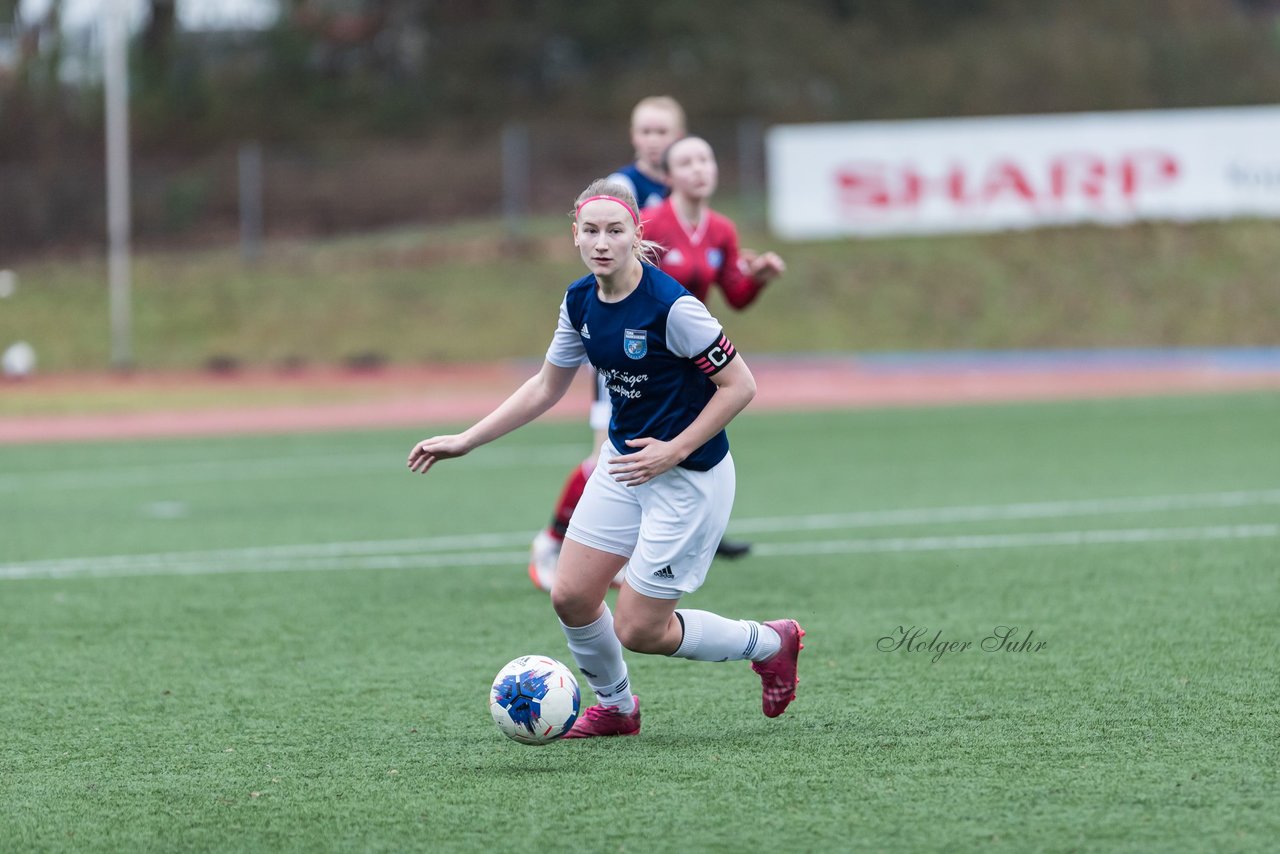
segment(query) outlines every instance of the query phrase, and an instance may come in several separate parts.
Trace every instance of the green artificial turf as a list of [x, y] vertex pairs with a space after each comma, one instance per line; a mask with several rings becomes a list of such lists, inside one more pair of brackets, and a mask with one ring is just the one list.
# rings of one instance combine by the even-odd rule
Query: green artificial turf
[[[1280, 396], [1244, 395], [803, 415], [743, 415], [731, 430], [740, 486], [731, 532], [756, 543], [752, 557], [716, 566], [689, 605], [741, 618], [797, 617], [808, 630], [798, 701], [776, 721], [759, 714], [759, 684], [744, 662], [709, 664], [630, 655], [633, 685], [643, 702], [644, 732], [635, 738], [526, 747], [503, 739], [486, 714], [486, 688], [500, 666], [526, 651], [569, 657], [546, 596], [529, 586], [522, 563], [528, 535], [544, 522], [565, 472], [587, 449], [581, 425], [538, 424], [420, 478], [403, 469], [415, 433], [389, 432], [0, 448], [0, 685], [0, 849], [18, 851], [371, 851], [572, 850], [647, 851], [1048, 850], [1269, 850], [1280, 833], [1280, 686], [1275, 663], [1280, 616]], [[981, 648], [1004, 625], [1032, 643], [1016, 651]], [[914, 626], [935, 649], [894, 647]], [[937, 656], [938, 642], [972, 643]]]

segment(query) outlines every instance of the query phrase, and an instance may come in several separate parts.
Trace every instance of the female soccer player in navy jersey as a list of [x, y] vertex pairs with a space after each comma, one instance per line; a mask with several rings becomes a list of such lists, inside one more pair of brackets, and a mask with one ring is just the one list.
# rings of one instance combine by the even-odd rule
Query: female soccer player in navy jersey
[[[641, 730], [638, 700], [631, 691], [623, 650], [705, 661], [749, 660], [762, 682], [764, 715], [779, 716], [795, 697], [797, 662], [804, 632], [795, 620], [733, 620], [705, 611], [677, 608], [680, 598], [701, 586], [728, 520], [735, 490], [735, 471], [724, 428], [755, 396], [755, 379], [707, 307], [672, 278], [642, 260], [647, 250], [637, 206], [625, 187], [601, 179], [578, 197], [572, 235], [590, 274], [570, 285], [561, 304], [557, 328], [541, 370], [484, 419], [460, 434], [428, 438], [413, 446], [407, 462], [411, 470], [424, 473], [440, 460], [461, 456], [535, 419], [565, 395], [580, 365], [588, 361], [606, 378], [613, 408], [608, 438], [568, 528], [551, 597], [575, 661], [599, 700], [579, 717], [566, 738], [637, 734]], [[616, 602], [616, 617], [604, 601], [611, 582], [624, 566], [627, 572]]]
[[651, 96], [642, 99], [634, 107], [631, 116], [630, 134], [635, 153], [635, 161], [609, 175], [608, 180], [623, 184], [638, 202], [642, 209], [661, 203], [670, 193], [662, 167], [662, 156], [667, 147], [685, 134], [685, 113], [678, 101], [668, 96]]
[[[669, 194], [662, 165], [662, 157], [668, 146], [685, 133], [686, 122], [684, 110], [676, 99], [663, 95], [642, 98], [631, 111], [630, 135], [635, 155], [634, 161], [611, 174], [605, 179], [623, 185], [642, 208], [660, 205]], [[553, 583], [556, 565], [570, 518], [581, 496], [607, 434], [611, 413], [608, 393], [598, 375], [595, 379], [595, 396], [589, 413], [589, 423], [594, 434], [593, 450], [566, 478], [548, 526], [537, 533], [532, 541], [528, 569], [529, 577], [536, 587], [549, 592]]]
[[[769, 281], [786, 271], [782, 259], [775, 253], [741, 253], [735, 223], [710, 208], [709, 202], [718, 185], [718, 167], [711, 146], [701, 137], [685, 137], [669, 144], [660, 156], [661, 167], [670, 184], [671, 195], [663, 201], [642, 211], [646, 239], [660, 247], [660, 267], [704, 303], [713, 284], [720, 287], [729, 305], [739, 310], [751, 304]], [[569, 475], [561, 492], [550, 525], [537, 534], [532, 545], [528, 573], [535, 586], [549, 591], [553, 583], [557, 560], [564, 534], [596, 460], [591, 456]], [[592, 428], [601, 434], [610, 420], [608, 400], [599, 394], [590, 416]], [[749, 551], [749, 544], [725, 539], [717, 546], [717, 554], [727, 557], [739, 557]], [[598, 435], [597, 446], [604, 440]]]

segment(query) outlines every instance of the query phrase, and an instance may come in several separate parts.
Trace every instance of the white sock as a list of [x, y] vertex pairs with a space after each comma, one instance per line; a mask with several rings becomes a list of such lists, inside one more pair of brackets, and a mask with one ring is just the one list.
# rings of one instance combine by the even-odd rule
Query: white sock
[[596, 695], [601, 705], [610, 706], [628, 714], [634, 710], [635, 704], [630, 690], [627, 667], [622, 656], [622, 646], [614, 631], [612, 614], [606, 604], [603, 615], [593, 623], [580, 627], [571, 627], [561, 623], [570, 650], [579, 669]]
[[672, 656], [701, 661], [753, 660], [762, 661], [780, 650], [781, 640], [777, 632], [768, 626], [749, 620], [731, 620], [707, 611], [679, 609], [675, 612], [682, 622], [684, 634], [681, 644]]

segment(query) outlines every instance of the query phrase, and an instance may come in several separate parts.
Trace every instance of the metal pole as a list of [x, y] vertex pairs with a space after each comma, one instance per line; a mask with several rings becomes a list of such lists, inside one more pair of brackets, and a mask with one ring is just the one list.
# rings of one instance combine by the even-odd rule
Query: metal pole
[[759, 209], [764, 183], [764, 170], [761, 152], [762, 148], [763, 128], [761, 122], [752, 116], [741, 120], [738, 124], [737, 133], [739, 194], [753, 226], [760, 222]]
[[256, 261], [261, 255], [263, 238], [263, 190], [262, 145], [257, 142], [245, 142], [239, 147], [238, 166], [238, 178], [241, 246], [242, 259], [246, 262]]
[[102, 23], [105, 94], [109, 296], [111, 335], [111, 365], [119, 371], [132, 367], [131, 327], [130, 200], [127, 56], [127, 27], [122, 3], [117, 0], [104, 6]]
[[524, 222], [528, 209], [530, 173], [529, 133], [527, 127], [518, 123], [511, 123], [504, 126], [502, 133], [502, 144], [503, 213], [508, 235], [514, 239], [522, 235]]

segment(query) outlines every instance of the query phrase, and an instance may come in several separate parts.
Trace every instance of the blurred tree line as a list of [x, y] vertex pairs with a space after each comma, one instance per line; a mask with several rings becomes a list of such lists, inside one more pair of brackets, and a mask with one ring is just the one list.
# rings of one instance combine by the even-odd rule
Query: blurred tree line
[[[614, 161], [626, 157], [625, 124], [632, 103], [646, 94], [670, 93], [684, 102], [694, 129], [752, 118], [761, 123], [1254, 104], [1280, 101], [1280, 2], [1269, 0], [663, 0], [585, 4], [563, 0], [280, 0], [276, 24], [263, 30], [197, 32], [181, 29], [173, 0], [150, 0], [149, 12], [131, 44], [131, 108], [134, 155], [137, 162], [209, 159], [250, 139], [302, 153], [356, 146], [372, 140], [465, 147], [514, 121], [556, 135], [568, 147], [598, 135], [610, 141]], [[94, 48], [66, 40], [58, 24], [61, 0], [53, 0], [46, 20], [20, 21], [14, 0], [0, 0], [0, 82], [0, 202], [8, 228], [0, 228], [0, 248], [16, 249], [56, 230], [68, 206], [97, 204], [103, 127], [101, 81], [91, 57], [69, 65], [69, 53]], [[32, 222], [2, 202], [6, 195], [36, 210]]]

